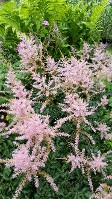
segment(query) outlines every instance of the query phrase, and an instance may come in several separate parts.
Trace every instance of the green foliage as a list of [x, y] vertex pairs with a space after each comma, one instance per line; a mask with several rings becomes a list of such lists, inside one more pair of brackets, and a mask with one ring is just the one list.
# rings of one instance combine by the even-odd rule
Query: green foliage
[[[23, 0], [19, 5], [14, 1], [10, 1], [5, 3], [1, 5], [0, 12], [0, 40], [3, 40], [6, 47], [4, 48], [9, 48], [11, 45], [13, 50], [16, 47], [19, 40], [19, 34], [32, 34], [36, 36], [40, 40], [44, 43], [48, 50], [51, 55], [56, 58], [63, 54], [68, 56], [69, 54], [70, 45], [74, 46], [79, 48], [81, 44], [85, 41], [92, 43], [95, 41], [99, 41], [100, 39], [102, 28], [97, 24], [103, 12], [104, 11], [109, 0], [102, 0], [96, 3], [96, 1], [91, 2], [85, 1], [79, 0], [81, 1], [75, 1], [74, 5], [72, 1], [68, 3], [64, 0]], [[49, 26], [46, 26], [41, 23], [45, 20], [49, 21]]]
[[20, 25], [20, 21], [19, 14], [16, 3], [12, 1], [2, 4], [0, 11], [0, 25], [2, 28], [2, 32], [4, 27], [4, 38], [5, 40], [5, 35], [7, 36], [8, 33], [11, 27], [11, 31], [14, 33], [15, 32], [17, 33], [21, 30]]
[[1, 57], [0, 66], [0, 105], [4, 103], [6, 103], [8, 98], [7, 97], [7, 92], [8, 90], [4, 84], [6, 79], [7, 69], [7, 65], [4, 60], [4, 62], [3, 63], [2, 56], [1, 54], [0, 59]]
[[67, 27], [67, 31], [66, 36], [70, 44], [72, 45], [74, 44], [80, 46], [80, 44], [83, 39], [86, 40], [87, 35], [88, 37], [89, 30], [84, 23], [85, 19], [89, 17], [89, 12], [87, 12], [89, 5], [87, 3], [83, 4], [81, 0], [79, 3], [74, 6], [71, 5], [68, 10], [66, 20]]
[[75, 5], [70, 7], [67, 18], [66, 17], [66, 22], [68, 26], [68, 29], [67, 36], [69, 36], [68, 39], [72, 45], [74, 44], [78, 46], [85, 41], [92, 43], [95, 41], [99, 41], [101, 37], [100, 38], [101, 32], [101, 27], [97, 25], [102, 13], [105, 9], [106, 6], [108, 2], [108, 0], [103, 0], [99, 3], [95, 3], [90, 1], [89, 3], [87, 2], [80, 1], [76, 4]]
[[[5, 31], [9, 28], [11, 27], [12, 28], [12, 32], [14, 32], [18, 35], [21, 32], [33, 32], [31, 31], [38, 33], [39, 30], [42, 22], [44, 19], [49, 20], [49, 21], [51, 25], [57, 21], [61, 21], [64, 15], [65, 10], [66, 6], [65, 8], [66, 5], [64, 0], [45, 0], [44, 2], [41, 0], [34, 0], [36, 1], [28, 0], [23, 0], [21, 4], [18, 7], [16, 2], [12, 1], [5, 3], [1, 6], [0, 13], [0, 24], [5, 24]], [[63, 13], [62, 11], [63, 9]]]
[[110, 1], [106, 0], [102, 0], [100, 3], [95, 5], [94, 3], [94, 6], [92, 8], [92, 14], [90, 18], [89, 17], [89, 22], [86, 22], [86, 26], [90, 29], [90, 33], [89, 37], [91, 34], [91, 39], [95, 40], [96, 42], [97, 38], [100, 39], [100, 35], [101, 27], [98, 27], [98, 23], [103, 11], [104, 11], [106, 6], [108, 5], [106, 4]]
[[101, 17], [99, 22], [102, 27], [102, 38], [106, 39], [106, 41], [112, 42], [112, 3], [110, 3], [107, 7], [103, 13], [102, 17]]
[[[0, 27], [1, 25], [0, 32], [0, 40], [4, 41], [5, 49], [9, 48], [10, 45], [10, 51], [11, 53], [11, 48], [13, 49], [17, 46], [18, 40], [20, 34], [26, 34], [30, 33], [33, 34], [38, 37], [38, 41], [39, 40], [45, 41], [45, 45], [49, 45], [48, 44], [49, 41], [52, 47], [53, 46], [56, 45], [56, 50], [58, 47], [61, 51], [61, 45], [62, 43], [62, 48], [65, 47], [65, 43], [62, 39], [60, 31], [57, 32], [53, 30], [54, 25], [58, 23], [63, 21], [64, 15], [65, 17], [66, 7], [65, 0], [45, 0], [44, 2], [41, 0], [34, 0], [36, 1], [28, 0], [23, 0], [21, 4], [17, 5], [16, 2], [12, 1], [3, 4], [0, 9]], [[42, 23], [44, 20], [48, 20], [50, 25], [49, 27], [44, 26]]]

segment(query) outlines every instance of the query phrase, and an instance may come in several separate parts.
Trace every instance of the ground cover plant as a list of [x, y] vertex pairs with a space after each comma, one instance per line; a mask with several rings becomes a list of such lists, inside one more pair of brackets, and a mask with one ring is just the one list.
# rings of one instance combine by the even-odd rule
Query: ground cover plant
[[[46, 53], [46, 47], [41, 43], [37, 44], [33, 36], [28, 38], [21, 36], [21, 41], [17, 48], [18, 53], [20, 57], [20, 66], [15, 66], [3, 61], [7, 67], [5, 77], [3, 79], [4, 85], [2, 88], [2, 93], [9, 92], [7, 101], [1, 103], [1, 117], [0, 128], [1, 144], [5, 142], [1, 148], [1, 156], [0, 160], [2, 173], [1, 198], [4, 193], [3, 189], [8, 191], [8, 195], [4, 195], [7, 199], [12, 197], [14, 199], [19, 198], [64, 198], [92, 198], [96, 199], [105, 198], [112, 199], [112, 177], [111, 173], [112, 169], [111, 163], [112, 159], [111, 151], [112, 145], [112, 136], [111, 132], [112, 128], [112, 113], [111, 109], [112, 105], [112, 85], [111, 81], [112, 77], [112, 56], [105, 51], [105, 47], [102, 43], [91, 46], [86, 43], [80, 51], [73, 49], [69, 58], [63, 56], [57, 61]], [[8, 182], [12, 175], [14, 179], [14, 188], [9, 188]], [[46, 186], [45, 178], [55, 191], [52, 191], [48, 184]], [[6, 182], [7, 188], [2, 184]], [[6, 113], [5, 121], [3, 113]], [[6, 149], [9, 144], [10, 146], [9, 150]], [[13, 193], [16, 187], [15, 194]]]

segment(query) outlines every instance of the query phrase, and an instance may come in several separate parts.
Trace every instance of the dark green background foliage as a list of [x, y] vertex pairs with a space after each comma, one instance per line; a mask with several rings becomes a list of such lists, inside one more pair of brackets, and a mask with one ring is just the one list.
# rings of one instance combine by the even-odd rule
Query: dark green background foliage
[[[24, 0], [21, 4], [17, 4], [16, 1], [10, 1], [6, 3], [1, 5], [0, 12], [0, 40], [4, 41], [5, 48], [10, 47], [10, 53], [12, 45], [12, 49], [16, 48], [17, 44], [19, 41], [19, 37], [20, 33], [26, 34], [31, 33], [37, 37], [37, 40], [41, 40], [47, 48], [49, 52], [54, 58], [61, 56], [61, 52], [66, 55], [69, 55], [70, 46], [74, 46], [78, 48], [84, 41], [91, 43], [98, 41], [104, 37], [111, 37], [110, 28], [112, 24], [111, 20], [105, 19], [105, 15], [108, 15], [107, 18], [109, 18], [111, 14], [111, 8], [109, 8], [109, 14], [107, 14], [107, 8], [105, 12], [105, 8], [109, 0], [93, 1], [74, 1], [75, 3], [66, 2], [65, 0]], [[45, 26], [41, 23], [45, 20], [49, 20], [49, 26]], [[104, 28], [107, 20], [109, 25], [108, 29]], [[100, 19], [102, 15], [102, 19]], [[99, 22], [102, 21], [102, 23]]]
[[101, 24], [102, 28], [102, 38], [103, 38], [108, 42], [112, 43], [112, 1], [107, 7], [105, 11], [104, 11], [102, 16], [99, 22]]

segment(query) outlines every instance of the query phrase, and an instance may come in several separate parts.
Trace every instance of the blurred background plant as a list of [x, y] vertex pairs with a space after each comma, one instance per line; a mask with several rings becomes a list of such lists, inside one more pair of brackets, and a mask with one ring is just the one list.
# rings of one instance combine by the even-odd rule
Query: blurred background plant
[[99, 23], [100, 23], [102, 28], [102, 32], [101, 35], [104, 41], [112, 44], [112, 0], [106, 8], [102, 15], [102, 17], [100, 19]]
[[[10, 53], [12, 50], [12, 54], [18, 43], [20, 34], [26, 34], [31, 33], [37, 37], [37, 42], [42, 41], [48, 49], [49, 53], [57, 59], [63, 54], [68, 56], [71, 46], [74, 46], [76, 48], [80, 48], [84, 41], [91, 43], [98, 42], [104, 38], [102, 37], [107, 37], [112, 34], [110, 33], [111, 21], [106, 22], [105, 15], [108, 15], [108, 19], [109, 19], [111, 12], [111, 5], [109, 4], [109, 0], [92, 1], [82, 0], [73, 1], [59, 0], [22, 0], [21, 2], [15, 1], [9, 1], [0, 5], [0, 38], [4, 43], [4, 49], [10, 49]], [[44, 21], [48, 21], [47, 25], [42, 22]], [[108, 31], [105, 25], [109, 24], [108, 27]], [[107, 5], [110, 6], [106, 9]], [[110, 12], [109, 16], [107, 13]]]

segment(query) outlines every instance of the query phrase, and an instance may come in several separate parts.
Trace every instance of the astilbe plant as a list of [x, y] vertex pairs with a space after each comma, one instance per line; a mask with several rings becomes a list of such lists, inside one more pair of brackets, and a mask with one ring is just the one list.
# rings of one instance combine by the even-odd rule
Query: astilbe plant
[[[14, 178], [18, 176], [20, 173], [24, 174], [24, 177], [17, 189], [13, 199], [17, 198], [20, 193], [21, 190], [25, 184], [27, 180], [30, 181], [32, 180], [32, 174], [34, 177], [34, 181], [36, 188], [37, 186], [38, 188], [39, 184], [38, 174], [43, 175], [51, 185], [54, 189], [55, 191], [59, 191], [53, 180], [51, 176], [50, 176], [46, 173], [40, 170], [40, 168], [44, 168], [50, 152], [55, 150], [55, 148], [52, 139], [57, 136], [67, 136], [69, 135], [63, 133], [57, 132], [57, 128], [53, 129], [55, 128], [49, 126], [49, 118], [48, 116], [36, 114], [33, 108], [32, 107], [32, 101], [29, 97], [30, 94], [29, 94], [21, 83], [21, 82], [16, 80], [15, 72], [11, 69], [10, 69], [7, 76], [7, 80], [6, 85], [10, 88], [12, 89], [13, 95], [13, 99], [10, 100], [8, 106], [8, 111], [7, 109], [8, 114], [13, 115], [13, 121], [9, 126], [5, 128], [5, 132], [1, 134], [7, 137], [12, 134], [15, 134], [16, 136], [14, 143], [16, 147], [12, 154], [12, 159], [2, 160], [1, 158], [0, 161], [1, 163], [5, 163], [7, 167], [12, 167], [14, 168], [14, 172], [13, 176]], [[0, 127], [4, 129], [4, 125], [2, 122]], [[25, 141], [25, 143], [20, 145], [20, 141]]]
[[[45, 57], [43, 52], [44, 48], [41, 43], [40, 45], [35, 44], [34, 38], [28, 39], [21, 37], [22, 40], [18, 47], [18, 51], [21, 58], [21, 70], [30, 73], [33, 81], [32, 87], [32, 91], [27, 91], [20, 81], [17, 81], [16, 76], [12, 68], [8, 72], [6, 85], [13, 91], [13, 97], [8, 104], [8, 114], [13, 115], [13, 121], [8, 127], [4, 127], [3, 123], [0, 124], [0, 128], [5, 131], [0, 135], [4, 136], [8, 136], [11, 134], [16, 134], [15, 142], [14, 143], [16, 147], [12, 154], [12, 159], [8, 159], [6, 160], [0, 159], [0, 163], [5, 163], [7, 167], [14, 167], [14, 172], [13, 177], [17, 177], [20, 173], [24, 174], [24, 177], [17, 189], [13, 199], [17, 198], [25, 183], [32, 180], [32, 175], [34, 176], [35, 186], [38, 187], [39, 183], [38, 175], [42, 174], [56, 191], [59, 191], [53, 180], [48, 174], [44, 172], [41, 168], [45, 168], [45, 164], [51, 151], [55, 151], [55, 147], [53, 143], [53, 138], [59, 136], [73, 136], [75, 141], [70, 144], [73, 149], [73, 153], [67, 155], [67, 157], [63, 157], [67, 163], [71, 163], [71, 173], [77, 168], [82, 170], [82, 174], [87, 175], [89, 186], [93, 192], [94, 188], [92, 180], [92, 173], [97, 174], [98, 171], [103, 174], [106, 179], [106, 174], [105, 170], [108, 165], [106, 161], [106, 156], [109, 152], [102, 154], [99, 149], [95, 154], [93, 148], [96, 147], [95, 137], [100, 134], [99, 138], [109, 140], [111, 140], [112, 136], [110, 133], [111, 128], [105, 123], [97, 121], [91, 122], [91, 118], [101, 109], [104, 109], [108, 103], [108, 99], [105, 93], [105, 81], [111, 81], [112, 75], [112, 58], [105, 53], [104, 47], [102, 44], [98, 45], [92, 49], [85, 43], [83, 50], [81, 50], [79, 55], [73, 55], [70, 59], [63, 58], [57, 62], [51, 57]], [[65, 97], [62, 103], [57, 104], [61, 108], [62, 112], [66, 112], [67, 116], [57, 120], [54, 125], [50, 126], [49, 119], [50, 115], [45, 115], [44, 111], [49, 103], [49, 106], [53, 100], [56, 99], [59, 89], [64, 93]], [[58, 131], [66, 121], [72, 121], [75, 127], [74, 132], [68, 135], [66, 132], [58, 132]], [[81, 146], [80, 141], [84, 136], [94, 147], [89, 146], [89, 154], [83, 143], [83, 149]], [[33, 106], [38, 103], [41, 104], [39, 114], [36, 114]], [[93, 97], [98, 98], [98, 103], [92, 103]], [[90, 128], [86, 132], [85, 128]], [[100, 185], [102, 190], [104, 186]], [[96, 193], [95, 197], [98, 198]]]
[[105, 183], [103, 184], [99, 184], [101, 185], [97, 188], [96, 193], [91, 196], [90, 199], [95, 199], [93, 198], [98, 199], [111, 199], [112, 197], [112, 187], [111, 187]]

